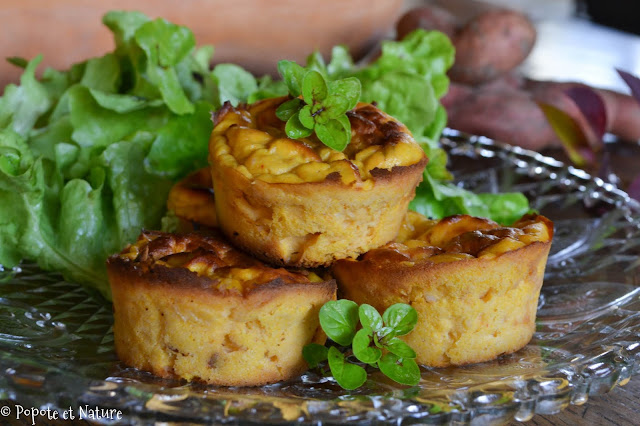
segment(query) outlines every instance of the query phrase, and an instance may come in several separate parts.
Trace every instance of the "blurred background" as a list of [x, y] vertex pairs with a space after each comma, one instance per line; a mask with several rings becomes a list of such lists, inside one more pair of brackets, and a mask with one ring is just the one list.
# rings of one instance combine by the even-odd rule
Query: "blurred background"
[[[214, 44], [216, 48], [215, 61], [237, 63], [257, 74], [274, 73], [274, 64], [279, 59], [303, 60], [310, 51], [317, 48], [327, 55], [334, 44], [346, 44], [359, 59], [375, 47], [379, 40], [394, 37], [396, 21], [409, 9], [431, 4], [450, 10], [463, 21], [489, 5], [522, 11], [535, 23], [538, 35], [535, 47], [522, 67], [524, 73], [534, 78], [571, 79], [624, 90], [622, 83], [611, 70], [616, 67], [640, 74], [640, 36], [631, 32], [640, 30], [639, 15], [640, 3], [634, 0], [486, 0], [482, 2], [472, 0], [326, 0], [319, 2], [302, 2], [291, 0], [236, 0], [232, 2], [215, 0], [184, 0], [179, 3], [169, 0], [57, 0], [3, 0], [0, 5], [0, 51], [3, 58], [17, 56], [29, 59], [41, 53], [44, 57], [43, 65], [66, 69], [70, 64], [110, 51], [113, 45], [110, 34], [101, 24], [101, 17], [108, 9], [137, 9], [153, 17], [162, 16], [176, 23], [190, 26], [200, 44]], [[1, 60], [0, 67], [0, 87], [17, 80], [21, 70]]]

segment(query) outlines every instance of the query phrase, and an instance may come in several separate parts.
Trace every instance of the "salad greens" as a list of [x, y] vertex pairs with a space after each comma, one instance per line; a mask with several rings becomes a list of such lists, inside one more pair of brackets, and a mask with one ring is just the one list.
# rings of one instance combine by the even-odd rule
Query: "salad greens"
[[409, 305], [400, 303], [388, 307], [382, 315], [373, 307], [367, 304], [358, 305], [353, 301], [342, 299], [325, 303], [319, 313], [320, 325], [329, 338], [342, 347], [347, 347], [342, 350], [335, 346], [328, 347], [315, 343], [308, 344], [303, 349], [303, 356], [311, 368], [317, 368], [322, 361], [327, 361], [331, 374], [341, 387], [350, 390], [360, 387], [366, 381], [367, 375], [366, 371], [362, 366], [348, 361], [352, 356], [361, 363], [377, 368], [385, 375], [398, 383], [408, 385], [417, 385], [420, 379], [420, 370], [415, 360], [416, 352], [399, 337], [410, 333], [414, 328], [418, 320], [417, 311]]
[[[161, 19], [152, 20], [139, 12], [112, 11], [105, 15], [102, 22], [114, 33], [115, 49], [101, 57], [91, 58], [64, 71], [45, 69], [40, 78], [35, 75], [41, 56], [30, 60], [11, 58], [13, 64], [25, 68], [19, 84], [8, 84], [0, 101], [0, 264], [9, 268], [24, 259], [36, 260], [43, 269], [60, 271], [66, 279], [94, 286], [109, 298], [105, 259], [134, 240], [142, 228], [158, 229], [165, 212], [166, 197], [171, 185], [191, 171], [207, 165], [208, 141], [213, 126], [209, 115], [227, 101], [235, 104], [288, 94], [292, 82], [255, 77], [235, 64], [220, 64], [211, 69], [212, 46], [196, 47], [192, 31]], [[446, 123], [446, 113], [438, 101], [449, 85], [445, 72], [453, 64], [454, 48], [442, 33], [418, 31], [400, 42], [384, 42], [381, 56], [369, 65], [356, 66], [345, 47], [335, 47], [328, 65], [318, 53], [310, 54], [306, 66], [314, 71], [312, 79], [327, 83], [327, 98], [309, 92], [306, 104], [325, 103], [337, 91], [335, 80], [360, 81], [360, 101], [376, 101], [379, 107], [406, 124], [423, 146], [430, 160], [412, 208], [434, 217], [463, 212], [510, 222], [529, 208], [521, 194], [475, 195], [447, 182], [446, 156], [436, 143]], [[333, 137], [336, 148], [345, 140]], [[318, 132], [319, 118], [311, 126]], [[299, 91], [305, 96], [305, 81]], [[348, 107], [354, 102], [350, 94]]]

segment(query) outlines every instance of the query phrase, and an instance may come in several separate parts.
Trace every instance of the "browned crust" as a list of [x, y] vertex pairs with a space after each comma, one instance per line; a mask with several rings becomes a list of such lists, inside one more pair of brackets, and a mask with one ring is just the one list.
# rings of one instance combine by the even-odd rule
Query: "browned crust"
[[419, 262], [411, 266], [404, 265], [400, 262], [386, 262], [382, 264], [369, 260], [356, 261], [352, 260], [339, 260], [332, 267], [332, 272], [338, 281], [342, 292], [351, 288], [355, 288], [372, 297], [382, 291], [386, 294], [393, 294], [399, 297], [404, 297], [409, 294], [415, 283], [423, 283], [426, 287], [438, 281], [438, 277], [446, 276], [452, 272], [471, 267], [478, 270], [483, 270], [490, 275], [496, 261], [505, 262], [523, 263], [533, 258], [538, 258], [549, 251], [551, 242], [535, 242], [515, 250], [509, 251], [496, 258], [473, 258], [439, 263], [427, 262]]
[[[407, 181], [415, 181], [414, 187], [422, 181], [422, 173], [428, 161], [425, 156], [421, 161], [409, 166], [397, 166], [389, 170], [376, 168], [370, 171], [376, 186], [387, 186], [396, 185], [404, 187]], [[303, 193], [307, 191], [317, 191], [320, 187], [325, 187], [332, 190], [348, 188], [360, 191], [366, 190], [352, 185], [343, 183], [341, 179], [328, 179], [329, 175], [323, 181], [315, 182], [290, 183], [280, 182], [271, 183], [258, 180], [253, 183], [256, 185], [263, 185], [289, 192], [298, 193]], [[247, 178], [237, 172], [243, 179]]]
[[214, 127], [222, 121], [228, 113], [234, 111], [234, 108], [230, 102], [231, 101], [225, 101], [221, 108], [211, 113], [211, 118]]
[[[229, 257], [234, 264], [228, 265], [240, 268], [259, 268], [270, 271], [277, 277], [268, 282], [259, 284], [241, 292], [218, 288], [218, 280], [205, 275], [200, 275], [184, 267], [169, 267], [162, 264], [157, 264], [154, 255], [161, 249], [156, 247], [156, 253], [148, 250], [149, 244], [143, 245], [144, 258], [132, 260], [123, 255], [128, 249], [123, 250], [122, 254], [116, 254], [109, 257], [106, 264], [111, 286], [131, 285], [146, 286], [149, 290], [159, 288], [166, 292], [189, 293], [195, 296], [212, 296], [226, 298], [257, 299], [268, 300], [288, 292], [307, 291], [335, 292], [336, 286], [335, 281], [311, 282], [302, 274], [281, 269], [271, 268], [229, 246], [219, 234], [213, 233], [207, 236], [200, 234], [188, 234], [179, 236], [155, 231], [151, 232], [145, 231], [140, 238], [146, 234], [165, 236], [181, 241], [194, 242], [192, 250], [203, 250], [198, 242], [204, 241], [232, 252]], [[215, 262], [217, 255], [209, 250], [209, 254]], [[292, 282], [299, 276], [300, 282]], [[167, 254], [163, 252], [162, 257]]]
[[[352, 129], [352, 140], [344, 151], [348, 159], [353, 160], [357, 153], [369, 146], [376, 145], [385, 146], [394, 145], [405, 140], [413, 140], [411, 133], [406, 126], [373, 105], [361, 102], [352, 110], [347, 113]], [[262, 128], [259, 124], [267, 124], [284, 132], [285, 122], [278, 119], [275, 115], [275, 111], [280, 104], [290, 99], [290, 95], [285, 97], [265, 99], [248, 106], [244, 104], [234, 107], [226, 101], [223, 107], [211, 116], [215, 126], [224, 120], [225, 116], [231, 112], [246, 111], [253, 115], [257, 110], [257, 119], [258, 129]], [[370, 171], [371, 175], [379, 180], [386, 180], [397, 174], [414, 173], [416, 169], [423, 170], [429, 160], [424, 154], [420, 161], [408, 166], [396, 166], [391, 169], [374, 169]], [[342, 182], [328, 175], [323, 182], [286, 183], [272, 183], [272, 185], [285, 185], [292, 186], [309, 184], [315, 185], [329, 182], [344, 186]]]
[[[487, 218], [474, 217], [462, 214], [452, 215], [439, 220], [432, 229], [445, 230], [449, 234], [441, 247], [432, 246], [424, 248], [430, 250], [431, 255], [451, 253], [459, 253], [468, 254], [476, 258], [483, 250], [496, 244], [504, 238], [517, 236], [514, 232], [524, 226], [536, 223], [542, 223], [545, 227], [550, 242], [553, 237], [554, 230], [552, 221], [543, 216], [530, 213], [523, 216], [511, 227], [502, 227], [497, 223]], [[409, 261], [414, 261], [410, 249], [403, 244], [407, 241], [396, 240], [396, 243], [389, 244], [369, 251], [365, 256], [357, 261], [374, 268], [380, 262], [396, 260]], [[427, 258], [418, 260], [411, 268], [428, 268], [430, 264], [438, 265]], [[485, 233], [491, 235], [495, 238], [499, 235], [499, 240], [484, 240]], [[397, 262], [389, 266], [385, 264], [385, 268], [399, 267]], [[406, 240], [412, 240], [409, 236]], [[462, 237], [466, 237], [463, 241]]]
[[[227, 178], [236, 180], [242, 183], [243, 186], [254, 185], [261, 192], [276, 190], [293, 194], [304, 195], [308, 193], [316, 192], [322, 188], [332, 191], [339, 189], [343, 190], [346, 189], [357, 191], [368, 191], [366, 189], [343, 183], [341, 179], [329, 178], [331, 174], [326, 177], [324, 181], [312, 182], [293, 183], [279, 182], [267, 182], [260, 180], [250, 180], [232, 167], [216, 165], [214, 168], [222, 169], [218, 173], [225, 174]], [[422, 181], [422, 173], [428, 161], [425, 156], [421, 161], [409, 166], [397, 166], [389, 170], [376, 168], [371, 171], [376, 187], [397, 185], [399, 188], [411, 184], [415, 187]]]
[[130, 261], [116, 255], [110, 257], [107, 263], [107, 268], [112, 286], [134, 285], [167, 293], [191, 294], [195, 297], [207, 297], [211, 296], [236, 299], [258, 299], [265, 301], [288, 293], [316, 291], [328, 294], [336, 292], [335, 280], [316, 282], [287, 283], [281, 279], [275, 279], [267, 283], [258, 285], [243, 293], [221, 290], [216, 286], [217, 281], [205, 276], [201, 276], [185, 268], [172, 268], [161, 265], [155, 265], [146, 270]]

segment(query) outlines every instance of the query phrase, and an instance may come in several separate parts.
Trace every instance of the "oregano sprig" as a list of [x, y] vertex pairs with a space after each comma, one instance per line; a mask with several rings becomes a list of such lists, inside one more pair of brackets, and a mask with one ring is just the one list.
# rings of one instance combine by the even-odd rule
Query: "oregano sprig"
[[329, 147], [339, 151], [344, 150], [351, 138], [351, 127], [346, 112], [354, 108], [360, 98], [361, 88], [360, 82], [355, 76], [332, 81], [328, 81], [324, 74], [315, 69], [302, 67], [294, 62], [283, 60], [278, 63], [278, 70], [289, 91], [292, 98], [279, 106], [276, 112], [277, 117], [286, 122], [285, 129], [287, 136], [295, 139], [309, 137], [314, 131], [320, 141]]
[[[324, 361], [328, 361], [328, 366], [334, 378], [341, 387], [350, 390], [358, 388], [366, 381], [367, 375], [366, 370], [358, 364], [349, 362], [351, 355], [359, 361], [379, 369], [384, 374], [396, 382], [407, 385], [416, 385], [420, 379], [420, 369], [415, 361], [416, 353], [408, 344], [398, 337], [410, 333], [415, 326], [418, 318], [416, 310], [409, 305], [400, 303], [390, 306], [381, 316], [375, 308], [367, 304], [358, 305], [353, 301], [343, 299], [327, 302], [319, 311], [320, 325], [329, 338], [341, 346], [351, 348], [343, 352], [335, 346], [328, 347], [314, 343], [307, 345], [303, 348], [303, 356], [311, 368], [315, 368]], [[358, 331], [358, 323], [361, 327]]]

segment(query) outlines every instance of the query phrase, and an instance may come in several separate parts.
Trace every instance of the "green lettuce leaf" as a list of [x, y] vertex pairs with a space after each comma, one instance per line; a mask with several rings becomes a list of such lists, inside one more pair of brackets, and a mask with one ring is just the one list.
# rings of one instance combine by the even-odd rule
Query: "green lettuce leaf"
[[510, 225], [526, 213], [530, 212], [529, 203], [526, 197], [520, 193], [503, 193], [497, 194], [489, 193], [477, 194], [457, 186], [450, 182], [437, 180], [425, 173], [424, 180], [417, 189], [415, 198], [411, 202], [409, 208], [431, 218], [440, 218], [456, 214], [467, 214], [473, 216], [490, 218], [500, 224]]
[[[36, 260], [42, 268], [61, 272], [66, 279], [93, 286], [109, 297], [105, 263], [108, 256], [119, 251], [136, 238], [142, 228], [159, 229], [166, 210], [166, 198], [172, 183], [194, 169], [206, 165], [208, 141], [212, 125], [209, 114], [216, 108], [219, 79], [209, 67], [213, 49], [206, 46], [196, 49], [193, 34], [188, 29], [160, 20], [152, 20], [138, 12], [109, 12], [102, 21], [113, 31], [116, 44], [114, 52], [73, 65], [68, 71], [45, 70], [40, 80], [34, 76], [41, 57], [28, 61], [14, 59], [25, 68], [19, 85], [9, 85], [0, 99], [0, 264], [9, 268], [24, 259]], [[239, 73], [225, 76], [225, 83], [236, 77], [241, 91], [230, 91], [237, 101], [244, 101], [257, 87], [254, 77]]]
[[370, 64], [361, 67], [355, 66], [345, 47], [334, 47], [331, 60], [327, 66], [316, 56], [310, 56], [307, 62], [330, 79], [356, 76], [362, 83], [361, 102], [376, 102], [377, 106], [406, 125], [423, 148], [429, 160], [411, 208], [431, 218], [440, 218], [454, 214], [467, 214], [491, 218], [499, 223], [508, 224], [513, 222], [529, 210], [529, 204], [525, 196], [519, 193], [497, 194], [477, 194], [451, 184], [452, 176], [447, 169], [447, 155], [439, 146], [439, 138], [447, 122], [446, 110], [440, 103], [440, 99], [448, 91], [449, 81], [446, 73], [453, 63], [455, 53], [454, 48], [447, 36], [437, 31], [416, 30], [401, 41], [383, 41], [381, 55]]

